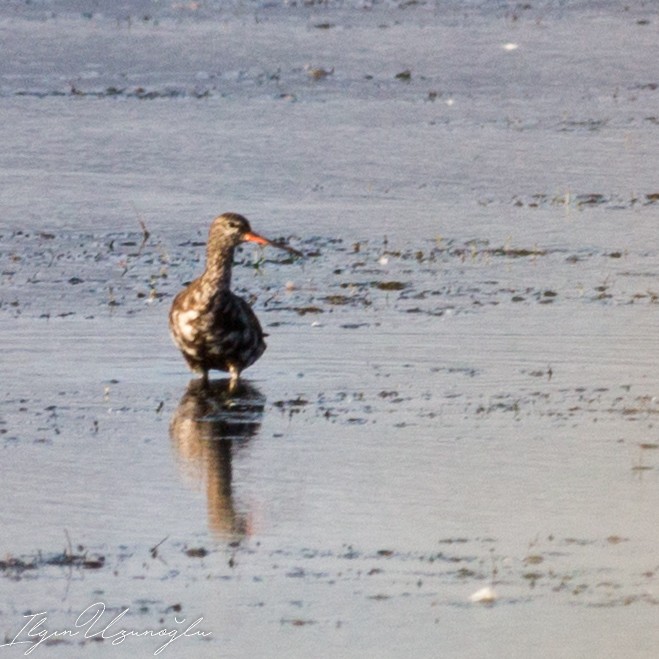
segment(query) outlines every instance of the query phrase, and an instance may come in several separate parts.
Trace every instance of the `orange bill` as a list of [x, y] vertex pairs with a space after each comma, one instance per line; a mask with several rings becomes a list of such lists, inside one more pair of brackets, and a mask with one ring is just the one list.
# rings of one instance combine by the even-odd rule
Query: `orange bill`
[[253, 232], [246, 232], [243, 236], [243, 240], [256, 243], [260, 245], [269, 245], [286, 251], [299, 257], [303, 257], [303, 254], [297, 250], [286, 245], [274, 242], [262, 236]]

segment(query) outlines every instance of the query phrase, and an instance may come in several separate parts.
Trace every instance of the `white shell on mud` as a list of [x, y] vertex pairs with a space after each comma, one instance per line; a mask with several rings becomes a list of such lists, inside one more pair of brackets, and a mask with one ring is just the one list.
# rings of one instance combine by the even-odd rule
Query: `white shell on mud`
[[469, 597], [470, 602], [475, 603], [484, 603], [486, 604], [495, 602], [498, 598], [497, 594], [491, 586], [487, 586], [480, 589], [474, 593]]

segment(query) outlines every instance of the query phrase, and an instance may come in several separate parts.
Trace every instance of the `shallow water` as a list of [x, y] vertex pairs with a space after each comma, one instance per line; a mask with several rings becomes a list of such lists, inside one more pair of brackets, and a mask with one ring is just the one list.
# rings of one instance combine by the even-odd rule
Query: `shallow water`
[[[392, 4], [299, 6], [126, 4], [125, 14], [101, 14], [90, 2], [9, 4], [0, 19], [3, 43], [12, 55], [0, 64], [1, 135], [0, 198], [1, 469], [0, 620], [10, 641], [29, 612], [47, 611], [49, 629], [71, 629], [84, 607], [100, 601], [129, 629], [158, 630], [197, 620], [210, 637], [181, 638], [167, 651], [178, 656], [639, 656], [654, 656], [656, 641], [657, 384], [655, 221], [659, 200], [656, 184], [656, 11], [632, 2], [627, 11], [596, 1], [572, 10], [542, 2], [527, 10], [477, 3], [398, 7]], [[244, 212], [259, 232], [288, 241], [307, 255], [304, 261], [245, 247], [238, 255], [233, 285], [250, 298], [269, 336], [265, 356], [247, 372], [245, 389], [231, 392], [219, 381], [212, 397], [200, 394], [167, 334], [166, 314], [173, 295], [201, 269], [207, 226], [224, 209]], [[156, 638], [127, 638], [121, 647], [84, 638], [80, 633], [34, 649], [44, 656], [151, 654], [163, 643]], [[470, 596], [487, 585], [496, 591], [494, 603], [472, 602]]]

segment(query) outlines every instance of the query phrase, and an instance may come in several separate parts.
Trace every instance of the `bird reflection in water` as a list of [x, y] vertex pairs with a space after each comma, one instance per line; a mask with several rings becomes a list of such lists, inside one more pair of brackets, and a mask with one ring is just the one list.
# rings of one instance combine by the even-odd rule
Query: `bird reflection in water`
[[232, 459], [250, 439], [259, 432], [266, 398], [256, 387], [244, 381], [232, 382], [228, 379], [213, 381], [205, 385], [202, 379], [190, 380], [187, 390], [181, 399], [170, 424], [170, 435], [184, 473], [206, 487], [210, 531], [223, 538], [237, 540], [248, 534], [248, 519], [245, 513], [236, 509], [232, 491]]

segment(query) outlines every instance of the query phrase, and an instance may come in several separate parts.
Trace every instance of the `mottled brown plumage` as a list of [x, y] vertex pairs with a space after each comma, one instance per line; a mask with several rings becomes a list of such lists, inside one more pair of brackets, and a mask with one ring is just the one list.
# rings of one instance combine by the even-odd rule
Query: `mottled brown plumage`
[[236, 380], [242, 371], [254, 363], [265, 351], [264, 333], [256, 316], [248, 303], [230, 291], [233, 257], [236, 246], [245, 241], [278, 247], [300, 256], [299, 252], [289, 247], [275, 243], [253, 232], [246, 218], [234, 213], [225, 213], [214, 220], [211, 226], [207, 246], [207, 257], [205, 272], [175, 297], [169, 315], [169, 325], [174, 340], [192, 370], [203, 374], [204, 381], [208, 381], [208, 371], [212, 369], [230, 373], [232, 379]]

